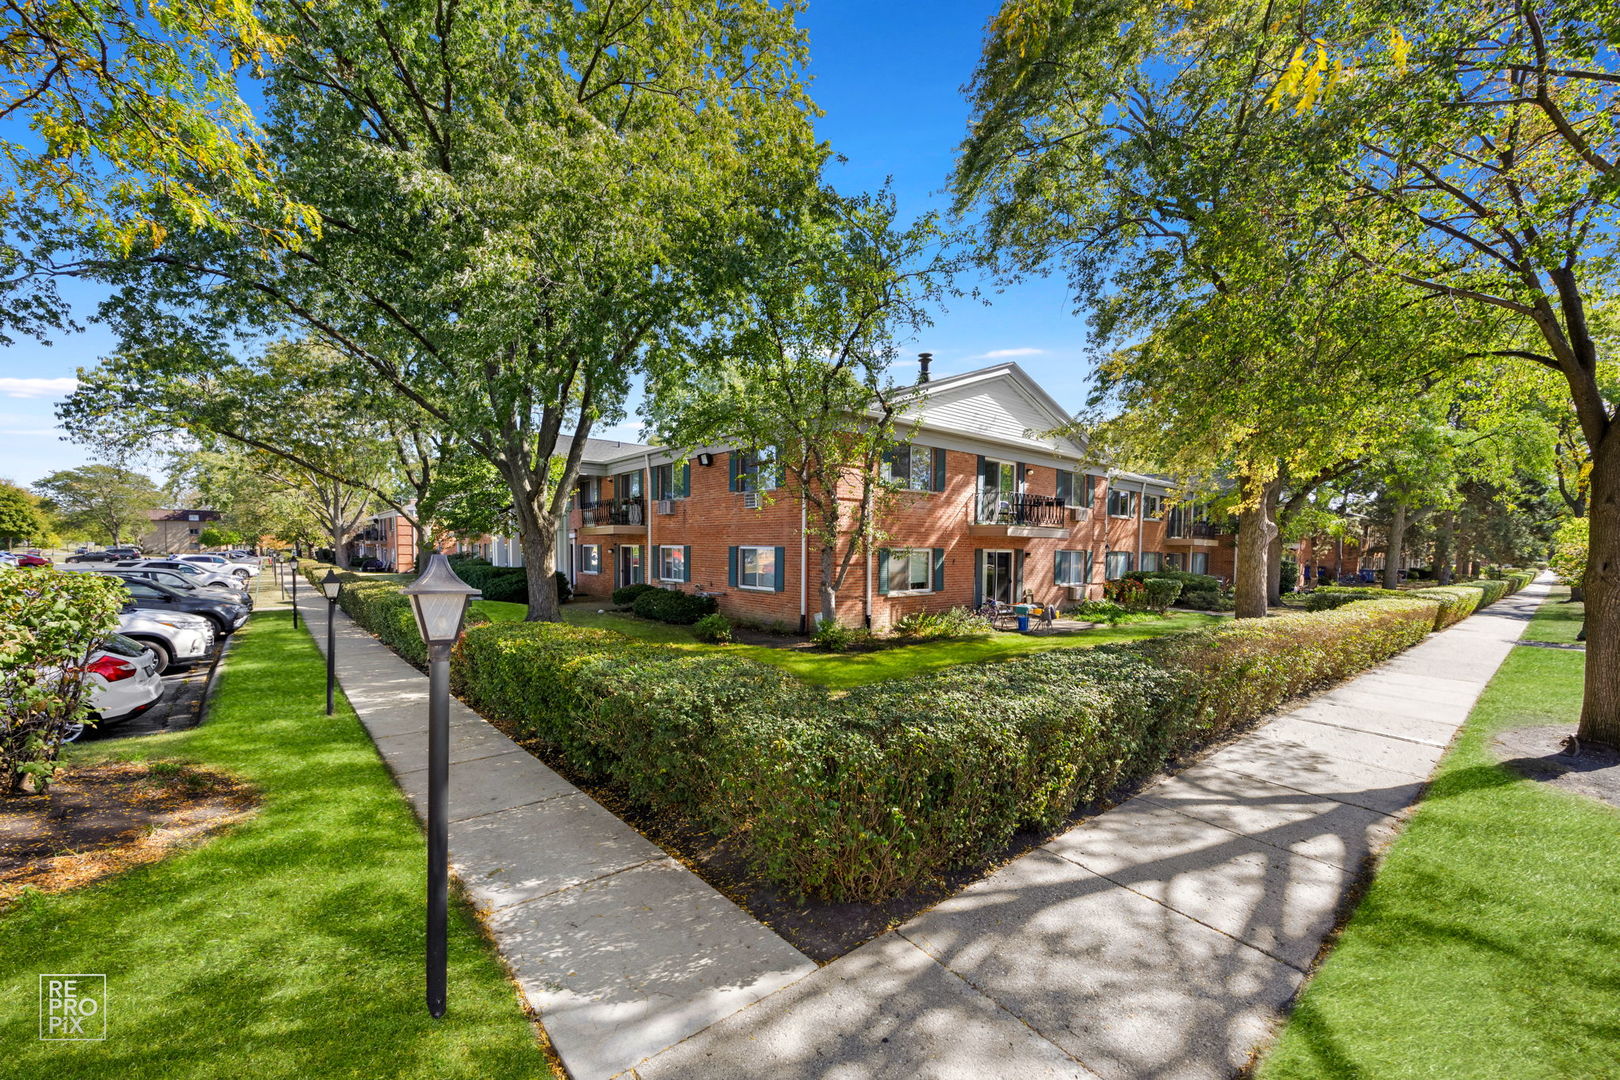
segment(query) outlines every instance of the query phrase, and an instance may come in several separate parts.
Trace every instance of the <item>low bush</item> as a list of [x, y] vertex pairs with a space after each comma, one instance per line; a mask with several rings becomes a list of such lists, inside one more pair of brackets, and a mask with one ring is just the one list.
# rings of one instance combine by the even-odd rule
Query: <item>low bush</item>
[[1177, 602], [1177, 606], [1187, 609], [1203, 611], [1230, 611], [1235, 609], [1235, 601], [1231, 591], [1218, 589], [1204, 590], [1199, 589], [1189, 592], [1184, 590]]
[[864, 627], [847, 627], [833, 620], [821, 620], [810, 636], [811, 645], [819, 649], [831, 652], [844, 652], [854, 648], [865, 648], [875, 643], [872, 631]]
[[1282, 593], [1289, 593], [1295, 591], [1299, 581], [1300, 569], [1298, 562], [1291, 559], [1283, 559], [1280, 568], [1280, 588]]
[[892, 625], [891, 632], [897, 638], [920, 641], [985, 635], [992, 631], [988, 620], [963, 607], [955, 607], [943, 612], [914, 612], [906, 614]]
[[1507, 594], [1509, 582], [1501, 579], [1480, 579], [1474, 581], [1458, 583], [1463, 586], [1478, 589], [1483, 595], [1478, 607], [1485, 607], [1497, 601]]
[[1155, 577], [1146, 579], [1143, 583], [1144, 593], [1142, 600], [1143, 606], [1148, 610], [1162, 615], [1176, 600], [1181, 594], [1183, 586], [1181, 582], [1175, 579]]
[[1084, 600], [1069, 609], [1068, 614], [1072, 617], [1079, 620], [1106, 623], [1112, 626], [1125, 619], [1130, 613], [1124, 607], [1110, 600]]
[[614, 605], [625, 607], [632, 606], [637, 598], [644, 593], [655, 589], [657, 587], [647, 584], [638, 583], [617, 588], [612, 591], [611, 600]]
[[1183, 592], [1202, 591], [1219, 592], [1221, 587], [1219, 579], [1211, 575], [1175, 570], [1139, 571], [1128, 571], [1123, 578], [1138, 581], [1154, 578], [1179, 581], [1183, 587]]
[[1400, 592], [1371, 587], [1337, 586], [1320, 586], [1312, 592], [1306, 604], [1307, 611], [1331, 610], [1360, 600], [1377, 599], [1399, 595]]
[[635, 596], [631, 607], [637, 616], [673, 624], [693, 624], [703, 617], [717, 611], [717, 602], [714, 597], [700, 596], [662, 588], [649, 588]]
[[1482, 597], [1481, 590], [1452, 584], [1452, 586], [1434, 586], [1408, 591], [1404, 595], [1434, 600], [1439, 606], [1435, 624], [1437, 630], [1452, 625], [1471, 614], [1479, 607]]
[[1117, 605], [1127, 611], [1138, 612], [1147, 610], [1147, 587], [1145, 582], [1138, 578], [1123, 577], [1104, 584], [1104, 599]]
[[731, 621], [725, 616], [717, 612], [701, 617], [693, 626], [693, 634], [698, 641], [713, 644], [730, 644], [733, 639], [733, 630]]

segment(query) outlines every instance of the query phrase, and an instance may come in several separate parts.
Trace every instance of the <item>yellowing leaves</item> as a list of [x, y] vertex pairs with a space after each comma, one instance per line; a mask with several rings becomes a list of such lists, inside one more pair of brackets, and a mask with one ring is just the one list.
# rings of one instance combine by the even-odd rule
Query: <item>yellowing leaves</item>
[[[1266, 99], [1266, 104], [1276, 111], [1293, 102], [1295, 115], [1307, 115], [1320, 104], [1332, 98], [1358, 70], [1353, 53], [1347, 52], [1334, 53], [1323, 40], [1313, 39], [1296, 48], [1277, 83]], [[1394, 70], [1404, 73], [1408, 68], [1411, 43], [1396, 29], [1389, 38], [1388, 49]]]

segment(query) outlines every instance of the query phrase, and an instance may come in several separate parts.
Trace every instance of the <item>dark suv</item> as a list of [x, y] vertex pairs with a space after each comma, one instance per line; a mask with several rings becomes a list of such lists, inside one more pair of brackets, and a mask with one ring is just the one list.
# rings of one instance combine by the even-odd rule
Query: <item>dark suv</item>
[[246, 605], [229, 599], [216, 599], [195, 594], [186, 594], [151, 581], [124, 577], [123, 582], [130, 595], [133, 607], [148, 610], [173, 610], [199, 615], [209, 619], [214, 625], [218, 636], [222, 637], [236, 631], [248, 617], [249, 609]]

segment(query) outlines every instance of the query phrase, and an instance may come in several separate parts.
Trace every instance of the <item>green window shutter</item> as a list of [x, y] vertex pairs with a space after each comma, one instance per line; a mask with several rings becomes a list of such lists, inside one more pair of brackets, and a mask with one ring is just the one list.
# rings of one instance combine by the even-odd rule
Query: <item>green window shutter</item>
[[889, 583], [889, 549], [879, 549], [877, 553], [877, 571], [878, 577], [877, 590], [880, 595], [886, 595], [890, 592]]
[[1054, 578], [1053, 580], [1055, 585], [1063, 585], [1065, 576], [1064, 571], [1064, 566], [1070, 554], [1065, 551], [1057, 551], [1054, 556]]
[[732, 587], [737, 587], [738, 583], [738, 549], [735, 545], [728, 548], [728, 585]]
[[935, 492], [943, 492], [946, 487], [946, 452], [943, 448], [935, 447], [932, 451], [933, 482], [932, 487]]
[[682, 498], [689, 496], [691, 488], [691, 464], [689, 459], [680, 462], [678, 468], [678, 479], [675, 485], [674, 497]]
[[692, 550], [690, 545], [683, 545], [683, 568], [684, 574], [682, 581], [687, 582], [691, 582], [692, 565], [691, 561], [692, 557]]
[[1025, 551], [1019, 550], [1014, 553], [1014, 603], [1018, 602], [1021, 598], [1024, 590]]
[[729, 477], [728, 482], [730, 491], [735, 492], [740, 491], [741, 463], [741, 456], [738, 451], [734, 450], [728, 453]]
[[933, 548], [933, 591], [938, 592], [944, 591], [945, 567], [945, 548]]
[[1057, 498], [1062, 500], [1066, 505], [1073, 502], [1073, 473], [1059, 468], [1056, 475], [1056, 486], [1055, 491]]
[[1095, 477], [1090, 474], [1084, 474], [1084, 480], [1085, 490], [1084, 490], [1080, 504], [1085, 507], [1090, 508], [1094, 506], [1095, 494]]
[[1015, 480], [1017, 492], [1022, 493], [1026, 485], [1028, 467], [1022, 463], [1017, 463], [1015, 470]]
[[774, 591], [779, 592], [784, 592], [786, 583], [785, 548], [778, 545], [775, 549], [775, 574]]
[[974, 604], [976, 608], [984, 603], [983, 586], [985, 555], [983, 549], [976, 549], [974, 555], [973, 586]]

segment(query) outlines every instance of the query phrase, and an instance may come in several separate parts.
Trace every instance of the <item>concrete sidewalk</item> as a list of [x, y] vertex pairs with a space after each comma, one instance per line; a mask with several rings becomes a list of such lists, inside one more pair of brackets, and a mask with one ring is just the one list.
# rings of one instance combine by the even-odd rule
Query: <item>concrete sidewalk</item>
[[[454, 870], [484, 914], [503, 955], [574, 1080], [604, 1080], [816, 970], [814, 963], [453, 698], [451, 703], [450, 856]], [[336, 628], [339, 680], [348, 699], [419, 815], [426, 814], [426, 678], [338, 611]], [[299, 612], [324, 655], [328, 604], [314, 591], [299, 587]], [[457, 1008], [454, 985], [450, 986], [449, 1009]]]
[[1190, 768], [1029, 853], [908, 923], [638, 1066], [628, 1075], [639, 1080], [870, 1080], [1068, 1077], [1113, 1080], [1226, 1080], [1266, 1042], [1281, 1011], [1296, 993], [1366, 859], [1394, 835], [1398, 815], [1420, 795], [1427, 777], [1548, 589], [1539, 583], [1424, 641], [1400, 657], [1284, 714]]

